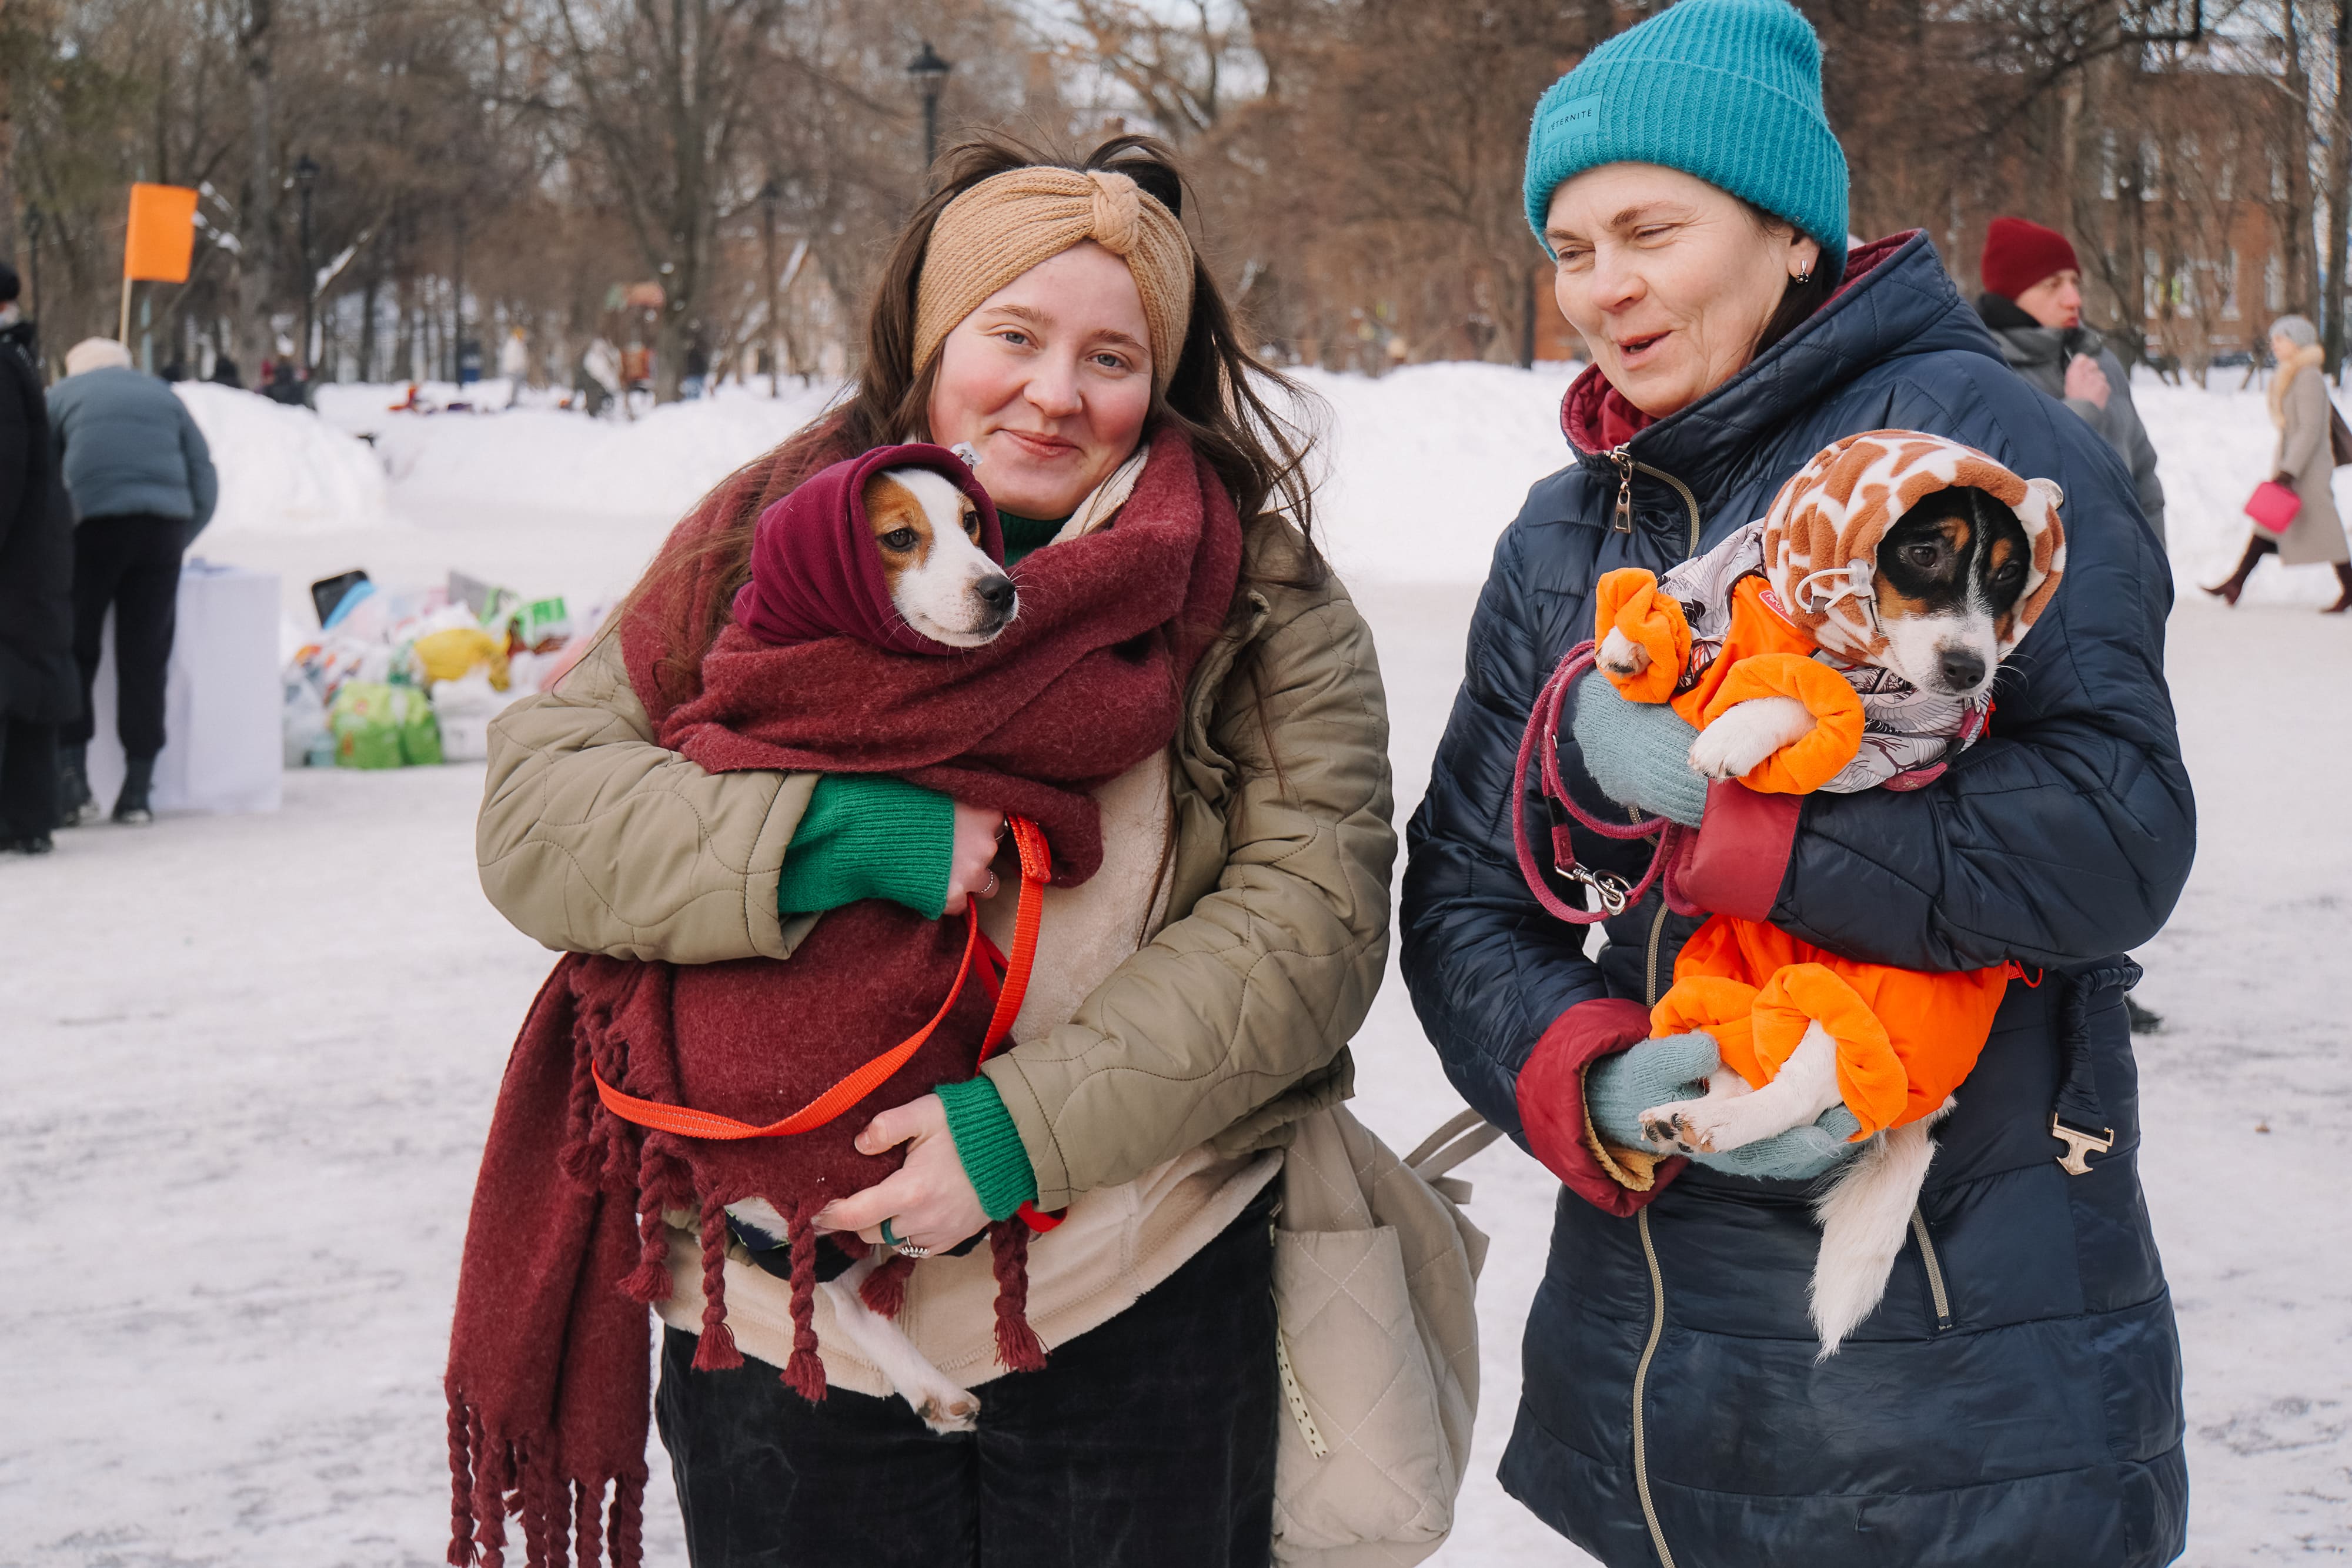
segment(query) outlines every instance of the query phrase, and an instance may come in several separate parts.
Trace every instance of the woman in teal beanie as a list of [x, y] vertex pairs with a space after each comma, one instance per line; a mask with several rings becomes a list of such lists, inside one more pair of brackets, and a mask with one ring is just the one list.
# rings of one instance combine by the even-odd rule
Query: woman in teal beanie
[[[1501, 542], [1468, 640], [1467, 675], [1410, 836], [1402, 963], [1419, 1013], [1459, 1090], [1561, 1179], [1549, 1270], [1528, 1321], [1520, 1412], [1500, 1473], [1515, 1497], [1610, 1568], [1761, 1563], [2156, 1567], [2182, 1550], [2186, 1494], [2178, 1337], [2137, 1174], [2137, 1082], [2122, 999], [2137, 971], [2122, 955], [2163, 925], [2193, 856], [2193, 805], [2160, 670], [2169, 578], [2126, 477], [2089, 427], [2016, 378], [1919, 232], [1847, 248], [1846, 162], [1822, 111], [1819, 43], [1784, 0], [1685, 0], [1602, 46], [1543, 96], [1531, 128], [1525, 191], [1530, 224], [1556, 262], [1555, 295], [1594, 361], [1563, 402], [1570, 464], [1537, 485]], [[1696, 1090], [1720, 1058], [1704, 1032], [1650, 1041], [1649, 1014], [1696, 925], [1652, 895], [1608, 919], [1601, 953], [1543, 913], [1517, 872], [1511, 810], [1548, 828], [1513, 766], [1534, 695], [1568, 648], [1592, 634], [1590, 587], [1612, 569], [1665, 570], [1763, 513], [1782, 482], [1832, 440], [1889, 425], [1943, 434], [2063, 486], [2070, 560], [2038, 653], [2006, 671], [1990, 736], [1933, 783], [1912, 792], [1768, 796], [1689, 770], [1690, 729], [1666, 707], [1627, 705], [1597, 680], [1580, 689], [1560, 771], [1590, 809], [1668, 815], [1696, 830], [1679, 890], [1703, 909], [1764, 920], [1848, 957], [1936, 971], [2021, 965], [1976, 1071], [1958, 1092], [1884, 1303], [1833, 1358], [1819, 1362], [1805, 1294], [1820, 1243], [1808, 1209], [1812, 1183], [1853, 1150], [1845, 1113], [1727, 1155], [1661, 1159], [1633, 1113]], [[1577, 857], [1638, 881], [1650, 849], [1578, 831]], [[2089, 1135], [2087, 1168], [2075, 1170], [2058, 1128]]]

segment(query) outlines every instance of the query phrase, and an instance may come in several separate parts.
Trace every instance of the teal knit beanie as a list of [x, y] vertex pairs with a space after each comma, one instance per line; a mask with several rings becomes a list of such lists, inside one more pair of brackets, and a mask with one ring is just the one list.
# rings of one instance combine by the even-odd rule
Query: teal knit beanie
[[1820, 45], [1811, 26], [1785, 0], [1681, 0], [1653, 17], [1603, 43], [1543, 94], [1531, 124], [1524, 190], [1528, 220], [1540, 243], [1551, 198], [1561, 183], [1589, 169], [1619, 162], [1652, 163], [1683, 171], [1788, 221], [1823, 246], [1825, 265], [1842, 270], [1847, 243], [1848, 172], [1844, 155], [1826, 120], [1822, 104]]

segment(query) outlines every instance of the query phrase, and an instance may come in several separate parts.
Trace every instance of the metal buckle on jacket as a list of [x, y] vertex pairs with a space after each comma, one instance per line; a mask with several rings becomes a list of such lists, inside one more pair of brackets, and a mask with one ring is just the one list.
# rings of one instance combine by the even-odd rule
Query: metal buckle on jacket
[[1594, 872], [1576, 863], [1562, 864], [1556, 861], [1555, 869], [1561, 876], [1591, 889], [1600, 900], [1603, 912], [1612, 916], [1622, 915], [1627, 906], [1631, 885], [1624, 878], [1607, 872]]
[[2092, 1151], [2104, 1153], [2111, 1150], [2115, 1135], [2112, 1128], [2105, 1129], [2103, 1135], [2092, 1134], [2066, 1125], [2053, 1113], [2051, 1122], [2051, 1135], [2067, 1144], [2067, 1153], [2056, 1157], [2063, 1169], [2074, 1176], [2088, 1174], [2087, 1154]]

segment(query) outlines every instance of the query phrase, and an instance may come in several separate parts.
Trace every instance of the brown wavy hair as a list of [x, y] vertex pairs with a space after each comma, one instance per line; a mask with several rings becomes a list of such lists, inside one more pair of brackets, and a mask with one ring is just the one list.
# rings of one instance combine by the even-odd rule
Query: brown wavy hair
[[[866, 354], [856, 383], [831, 411], [720, 482], [677, 526], [617, 613], [661, 615], [660, 692], [639, 695], [656, 712], [698, 692], [702, 657], [730, 620], [734, 594], [749, 578], [751, 541], [760, 513], [821, 468], [879, 445], [924, 435], [936, 364], [913, 364], [918, 282], [937, 216], [958, 194], [993, 175], [1028, 165], [1122, 172], [1181, 219], [1187, 186], [1170, 147], [1153, 137], [1127, 133], [1105, 141], [1078, 161], [1062, 157], [1002, 134], [983, 132], [953, 145], [940, 161], [941, 184], [914, 212], [888, 247], [866, 318]], [[1320, 408], [1308, 392], [1251, 353], [1196, 245], [1192, 313], [1179, 363], [1164, 392], [1155, 393], [1144, 431], [1172, 427], [1185, 435], [1232, 495], [1247, 536], [1290, 520], [1306, 542], [1303, 549], [1270, 552], [1286, 569], [1280, 577], [1253, 575], [1248, 550], [1237, 601], [1257, 584], [1316, 586], [1328, 571], [1312, 534], [1311, 479], [1305, 467], [1312, 438], [1297, 419]], [[1272, 398], [1287, 398], [1291, 413], [1277, 412]]]

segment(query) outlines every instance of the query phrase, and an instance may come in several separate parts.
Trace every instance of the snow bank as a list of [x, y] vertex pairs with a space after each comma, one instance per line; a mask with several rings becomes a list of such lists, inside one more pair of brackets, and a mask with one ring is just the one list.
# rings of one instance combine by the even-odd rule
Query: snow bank
[[[837, 389], [823, 382], [805, 389], [787, 378], [779, 399], [731, 387], [699, 401], [657, 407], [629, 422], [612, 412], [600, 420], [545, 406], [425, 413], [391, 412], [404, 388], [363, 385], [321, 388], [319, 400], [323, 415], [346, 431], [372, 435], [404, 512], [415, 516], [485, 508], [675, 520], [703, 493], [740, 465], [771, 447], [820, 413]], [[503, 382], [491, 392], [468, 389], [491, 402], [504, 400]], [[452, 397], [456, 388], [431, 384], [424, 393]]]
[[1485, 580], [1496, 538], [1519, 510], [1529, 485], [1570, 460], [1556, 416], [1560, 399], [1578, 367], [1547, 363], [1531, 371], [1479, 363], [1439, 363], [1402, 368], [1378, 380], [1310, 371], [1297, 377], [1328, 406], [1328, 440], [1319, 457], [1317, 522], [1323, 542], [1344, 576], [1361, 580], [1475, 582]]
[[386, 526], [394, 521], [390, 487], [382, 465], [364, 443], [338, 429], [308, 409], [283, 405], [252, 393], [206, 383], [181, 382], [174, 386], [205, 436], [220, 479], [219, 501], [209, 537], [238, 532], [325, 533]]
[[[257, 468], [287, 492], [253, 502], [279, 520], [251, 522], [240, 499], [237, 527], [322, 528], [332, 507], [305, 508], [304, 495], [343, 475], [370, 498], [343, 505], [345, 518], [378, 512], [384, 476], [400, 515], [425, 524], [463, 521], [469, 528], [522, 517], [566, 519], [580, 538], [626, 533], [633, 561], [709, 486], [821, 413], [839, 389], [787, 382], [779, 399], [731, 386], [698, 402], [656, 408], [631, 422], [527, 405], [509, 412], [392, 413], [402, 389], [378, 385], [320, 388], [321, 419], [205, 387], [182, 389], [205, 420], [284, 440], [275, 455], [244, 461], [237, 482]], [[1576, 367], [1441, 363], [1403, 368], [1378, 380], [1306, 370], [1297, 376], [1313, 400], [1301, 414], [1319, 438], [1314, 459], [1318, 533], [1343, 573], [1354, 581], [1409, 583], [1483, 581], [1495, 542], [1534, 482], [1570, 461], [1556, 410]], [[2226, 576], [2248, 537], [2242, 503], [2268, 469], [2274, 438], [2261, 389], [2169, 387], [2143, 373], [2133, 390], [2161, 459], [2175, 577], [2183, 593]], [[2271, 562], [2258, 570], [2246, 594], [2251, 602], [2322, 603], [2335, 590], [2324, 569], [2284, 570]], [[375, 452], [332, 437], [328, 426], [374, 437]], [[505, 397], [501, 383], [471, 391], [495, 403]], [[457, 388], [431, 385], [425, 392], [454, 397]]]

